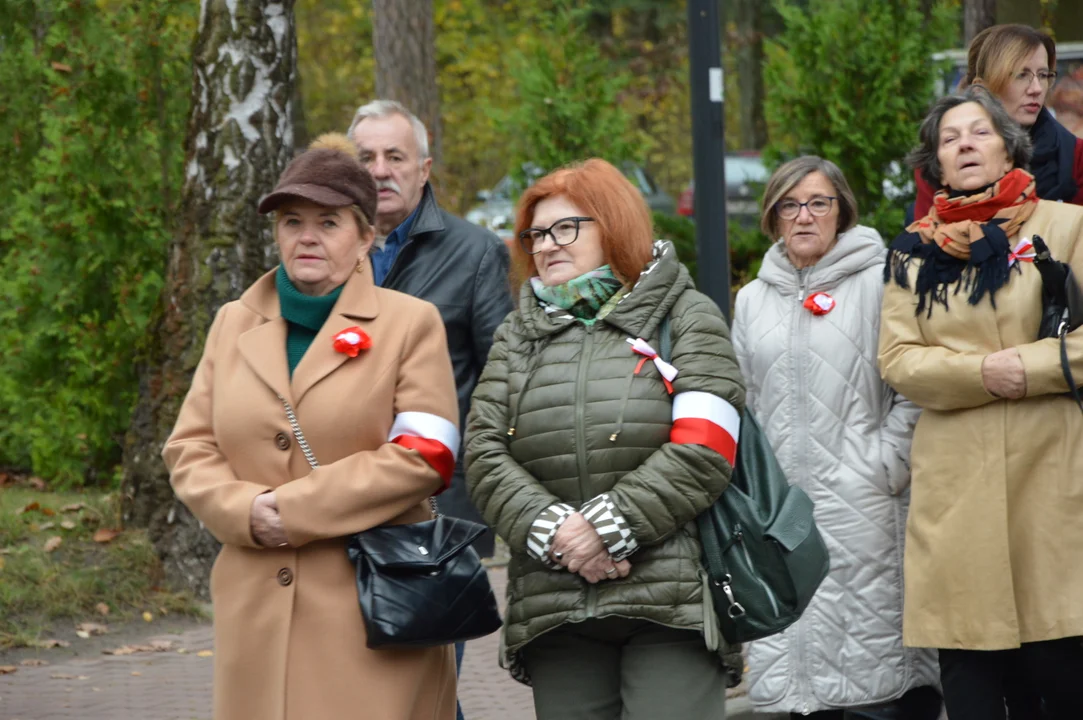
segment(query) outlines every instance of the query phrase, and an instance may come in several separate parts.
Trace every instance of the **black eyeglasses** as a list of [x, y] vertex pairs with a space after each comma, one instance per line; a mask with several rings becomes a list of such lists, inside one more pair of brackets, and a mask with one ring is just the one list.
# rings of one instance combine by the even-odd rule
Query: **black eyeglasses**
[[520, 245], [527, 254], [533, 255], [538, 253], [547, 236], [551, 237], [556, 245], [562, 247], [574, 243], [578, 237], [581, 223], [595, 221], [589, 217], [568, 217], [557, 220], [549, 228], [529, 228], [518, 234]]
[[824, 217], [830, 213], [835, 196], [817, 196], [803, 203], [790, 199], [780, 201], [775, 206], [775, 210], [779, 217], [785, 220], [792, 220], [798, 217], [803, 207], [807, 207], [811, 215], [818, 217]]

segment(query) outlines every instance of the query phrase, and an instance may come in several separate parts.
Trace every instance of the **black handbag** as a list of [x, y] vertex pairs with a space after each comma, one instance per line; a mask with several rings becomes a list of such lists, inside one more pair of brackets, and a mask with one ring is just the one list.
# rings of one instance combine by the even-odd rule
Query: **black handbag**
[[[435, 498], [430, 498], [434, 519], [422, 522], [377, 527], [351, 535], [347, 541], [347, 555], [354, 566], [359, 602], [370, 649], [389, 647], [430, 647], [468, 641], [495, 632], [502, 624], [495, 596], [479, 557], [471, 545], [486, 529], [480, 524], [439, 514]], [[280, 397], [298, 444], [313, 470], [318, 465], [288, 401]]]
[[[702, 559], [723, 637], [730, 645], [757, 640], [782, 631], [798, 620], [829, 571], [829, 552], [813, 518], [813, 502], [803, 490], [789, 484], [766, 437], [753, 415], [747, 410], [743, 414], [732, 480], [715, 503], [696, 518], [702, 549]], [[660, 327], [660, 357], [669, 362], [672, 343], [669, 316], [665, 317]]]
[[1066, 335], [1083, 325], [1083, 294], [1070, 265], [1054, 259], [1047, 245], [1040, 236], [1034, 235], [1031, 240], [1035, 253], [1034, 264], [1042, 279], [1042, 314], [1038, 339], [1059, 338], [1061, 367], [1071, 395], [1083, 412], [1083, 400], [1074, 380], [1067, 354]]

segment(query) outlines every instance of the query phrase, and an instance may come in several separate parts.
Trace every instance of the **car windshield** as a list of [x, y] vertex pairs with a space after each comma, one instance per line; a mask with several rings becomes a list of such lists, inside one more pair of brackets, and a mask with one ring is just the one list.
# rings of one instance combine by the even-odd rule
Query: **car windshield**
[[727, 185], [742, 185], [748, 183], [765, 183], [769, 177], [767, 170], [759, 157], [727, 156], [725, 160], [725, 179]]

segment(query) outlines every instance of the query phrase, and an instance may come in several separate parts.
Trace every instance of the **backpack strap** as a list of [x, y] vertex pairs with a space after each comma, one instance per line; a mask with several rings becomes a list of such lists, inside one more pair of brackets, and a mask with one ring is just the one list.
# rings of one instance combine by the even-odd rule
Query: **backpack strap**
[[672, 348], [672, 340], [670, 316], [668, 312], [663, 319], [660, 326], [659, 333], [660, 338], [659, 357], [667, 363], [671, 362]]

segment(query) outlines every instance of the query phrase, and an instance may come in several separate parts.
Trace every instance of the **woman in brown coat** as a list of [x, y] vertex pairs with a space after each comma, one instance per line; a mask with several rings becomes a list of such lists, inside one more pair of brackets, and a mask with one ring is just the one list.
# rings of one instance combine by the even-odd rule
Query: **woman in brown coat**
[[[380, 525], [418, 522], [431, 517], [425, 500], [448, 483], [458, 444], [456, 392], [441, 317], [431, 304], [374, 285], [367, 252], [374, 239], [372, 224], [378, 197], [374, 181], [353, 155], [348, 139], [321, 139], [289, 165], [275, 190], [261, 201], [260, 212], [273, 212], [281, 264], [218, 312], [177, 423], [163, 453], [177, 495], [223, 545], [211, 575], [216, 647], [214, 703], [215, 720], [451, 720], [455, 713], [455, 668], [452, 648], [368, 650], [352, 567], [346, 556], [345, 536]], [[290, 402], [320, 467], [312, 471], [292, 434], [281, 399]]]
[[[905, 549], [904, 644], [939, 648], [945, 704], [951, 720], [1004, 720], [1004, 681], [1015, 660], [1045, 701], [1045, 719], [1083, 718], [1083, 463], [1083, 414], [1069, 396], [1057, 339], [1038, 339], [1042, 307], [1042, 283], [1029, 242], [1037, 235], [1046, 241], [1054, 258], [1070, 263], [1077, 277], [1083, 278], [1083, 208], [1038, 199], [1033, 176], [1026, 172], [1030, 139], [986, 90], [973, 87], [962, 96], [941, 98], [921, 127], [921, 145], [911, 157], [928, 181], [940, 188], [931, 211], [892, 243], [881, 320], [879, 363], [886, 382], [923, 409], [912, 444], [912, 498]], [[1067, 354], [1074, 378], [1083, 381], [1083, 330], [1067, 335]]]

